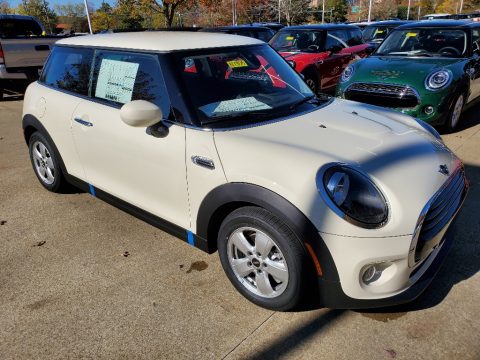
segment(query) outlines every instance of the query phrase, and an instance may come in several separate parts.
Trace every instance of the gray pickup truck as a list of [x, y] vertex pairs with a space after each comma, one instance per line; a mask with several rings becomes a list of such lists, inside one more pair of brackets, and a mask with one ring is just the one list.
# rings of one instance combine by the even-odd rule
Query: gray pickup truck
[[35, 18], [30, 16], [12, 15], [0, 15], [0, 101], [3, 97], [4, 89], [8, 82], [19, 81], [27, 82], [36, 80], [53, 45], [60, 37], [56, 36], [46, 36], [44, 26]]

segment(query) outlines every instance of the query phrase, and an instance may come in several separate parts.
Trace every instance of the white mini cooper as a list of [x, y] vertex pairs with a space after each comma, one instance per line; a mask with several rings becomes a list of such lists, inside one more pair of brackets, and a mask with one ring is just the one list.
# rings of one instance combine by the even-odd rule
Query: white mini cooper
[[424, 290], [437, 271], [451, 244], [447, 229], [462, 205], [467, 189], [462, 163], [444, 144], [436, 131], [424, 123], [407, 116], [381, 108], [332, 98], [317, 98], [284, 59], [265, 43], [251, 38], [212, 33], [147, 32], [97, 35], [72, 38], [59, 41], [50, 56], [40, 79], [28, 87], [24, 100], [23, 128], [35, 174], [46, 189], [59, 193], [68, 182], [160, 228], [209, 253], [218, 251], [225, 272], [237, 290], [254, 303], [270, 309], [288, 310], [299, 306], [309, 299], [322, 306], [337, 308], [357, 308], [392, 305], [412, 300]]

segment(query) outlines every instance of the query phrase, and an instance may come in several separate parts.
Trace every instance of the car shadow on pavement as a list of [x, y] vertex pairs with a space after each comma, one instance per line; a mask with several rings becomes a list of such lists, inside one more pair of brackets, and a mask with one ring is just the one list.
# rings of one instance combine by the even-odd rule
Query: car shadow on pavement
[[454, 236], [454, 243], [451, 249], [438, 273], [424, 293], [415, 300], [409, 303], [392, 307], [357, 311], [361, 313], [395, 313], [417, 311], [433, 307], [441, 303], [446, 297], [454, 285], [468, 279], [476, 274], [480, 269], [480, 244], [478, 240], [480, 237], [480, 222], [478, 213], [480, 200], [480, 167], [465, 164], [466, 174], [470, 184], [470, 189], [462, 209], [453, 225], [450, 233]]
[[294, 350], [306, 342], [315, 335], [331, 326], [345, 314], [345, 310], [336, 310], [326, 309], [317, 316], [299, 327], [293, 331], [289, 331], [280, 337], [277, 337], [275, 341], [248, 358], [250, 360], [258, 360], [277, 359], [282, 356], [286, 356], [290, 352]]

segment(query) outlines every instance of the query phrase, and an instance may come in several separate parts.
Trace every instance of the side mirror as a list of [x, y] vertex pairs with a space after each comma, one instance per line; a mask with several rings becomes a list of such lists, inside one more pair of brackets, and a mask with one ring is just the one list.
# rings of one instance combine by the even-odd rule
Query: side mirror
[[296, 68], [296, 62], [292, 60], [289, 60], [287, 61], [290, 66], [294, 69]]
[[148, 127], [154, 125], [162, 120], [162, 112], [160, 108], [156, 105], [150, 102], [143, 100], [135, 100], [130, 102], [123, 105], [120, 110], [120, 116], [123, 122], [130, 126], [135, 127]]

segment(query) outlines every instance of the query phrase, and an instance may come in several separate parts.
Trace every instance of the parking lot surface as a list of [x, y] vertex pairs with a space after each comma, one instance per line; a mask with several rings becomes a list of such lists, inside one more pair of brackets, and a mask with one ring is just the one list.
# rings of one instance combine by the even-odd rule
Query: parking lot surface
[[470, 193], [455, 225], [455, 244], [437, 277], [423, 295], [413, 303], [400, 307], [367, 311], [346, 311], [323, 309], [301, 312], [281, 313], [265, 310], [248, 302], [230, 284], [223, 272], [217, 254], [208, 255], [137, 219], [85, 193], [53, 194], [43, 189], [33, 173], [21, 129], [21, 98], [11, 95], [0, 106], [0, 359], [67, 359], [72, 358], [113, 359], [134, 358], [157, 359], [435, 359], [480, 359], [480, 219], [480, 105], [464, 114], [460, 132], [444, 136], [447, 143], [465, 163], [467, 175], [471, 183]]

